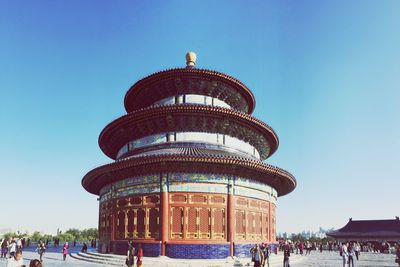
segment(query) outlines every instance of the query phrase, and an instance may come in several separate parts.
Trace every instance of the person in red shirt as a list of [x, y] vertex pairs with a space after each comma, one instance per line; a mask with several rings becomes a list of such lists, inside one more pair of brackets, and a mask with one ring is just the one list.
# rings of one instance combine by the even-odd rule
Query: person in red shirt
[[143, 254], [143, 250], [141, 246], [141, 243], [138, 244], [137, 259], [137, 267], [142, 267], [142, 260]]
[[65, 242], [64, 246], [63, 247], [62, 254], [63, 252], [63, 259], [65, 262], [66, 258], [66, 257], [68, 253], [69, 246], [68, 242]]

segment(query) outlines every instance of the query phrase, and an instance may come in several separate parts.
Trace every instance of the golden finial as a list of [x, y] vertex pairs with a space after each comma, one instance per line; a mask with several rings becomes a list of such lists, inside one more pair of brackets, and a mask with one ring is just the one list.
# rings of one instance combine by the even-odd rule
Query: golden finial
[[188, 52], [186, 55], [186, 61], [187, 67], [194, 67], [196, 63], [196, 59], [197, 57], [195, 53], [193, 52]]

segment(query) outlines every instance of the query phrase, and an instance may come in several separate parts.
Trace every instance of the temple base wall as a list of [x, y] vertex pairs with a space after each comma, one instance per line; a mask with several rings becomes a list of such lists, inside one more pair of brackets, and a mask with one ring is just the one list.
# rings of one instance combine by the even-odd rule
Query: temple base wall
[[[108, 252], [125, 255], [128, 247], [128, 241], [132, 241], [136, 245], [141, 244], [145, 256], [156, 257], [162, 255], [174, 258], [225, 258], [230, 256], [245, 257], [250, 257], [249, 249], [256, 243], [275, 243], [275, 219], [276, 205], [272, 198], [263, 198], [268, 192], [250, 194], [254, 192], [260, 192], [254, 187], [261, 186], [243, 178], [219, 177], [220, 184], [206, 183], [200, 183], [188, 184], [189, 179], [201, 181], [213, 181], [209, 175], [199, 176], [183, 174], [169, 177], [179, 181], [169, 186], [167, 190], [163, 189], [152, 193], [144, 193], [136, 188], [135, 179], [129, 179], [115, 185], [121, 187], [109, 189], [114, 193], [100, 202], [99, 231], [99, 251], [104, 253]], [[146, 181], [159, 181], [161, 185], [163, 180], [157, 175], [146, 177]], [[210, 191], [220, 187], [225, 189], [218, 192], [194, 192], [208, 188]], [[233, 181], [237, 183], [232, 191], [224, 181]], [[244, 185], [254, 186], [250, 191]], [[145, 190], [151, 187], [139, 187]], [[116, 189], [120, 194], [115, 194]]]

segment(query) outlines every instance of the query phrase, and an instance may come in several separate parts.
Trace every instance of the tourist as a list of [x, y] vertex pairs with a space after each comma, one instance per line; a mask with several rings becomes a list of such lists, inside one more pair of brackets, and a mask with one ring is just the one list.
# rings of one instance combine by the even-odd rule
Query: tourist
[[254, 267], [260, 267], [262, 262], [263, 262], [263, 254], [258, 245], [259, 244], [255, 244], [255, 246], [250, 249], [250, 252], [252, 256], [252, 262], [254, 262]]
[[96, 248], [96, 239], [92, 239], [91, 242], [91, 246], [92, 248]]
[[348, 247], [348, 266], [350, 267], [350, 263], [352, 266], [353, 267], [354, 267], [354, 250], [352, 242]]
[[87, 251], [87, 245], [84, 241], [81, 251], [82, 252], [86, 253]]
[[137, 260], [137, 267], [142, 267], [142, 263], [143, 251], [141, 245], [141, 243], [138, 244]]
[[360, 250], [361, 252], [361, 247], [359, 243], [357, 242], [356, 242], [354, 247], [354, 251], [356, 256], [357, 261], [359, 260]]
[[128, 241], [128, 246], [127, 257], [125, 262], [128, 267], [132, 267], [134, 264], [135, 247], [134, 247], [132, 242]]
[[288, 241], [285, 241], [285, 245], [283, 250], [284, 256], [283, 263], [283, 267], [290, 267], [290, 260], [289, 262], [290, 254], [290, 247], [287, 242]]
[[18, 238], [16, 242], [16, 250], [18, 251], [22, 251], [22, 242], [20, 238]]
[[66, 241], [63, 247], [62, 251], [63, 257], [63, 261], [67, 260], [66, 259], [66, 257], [68, 253], [69, 246], [68, 241]]
[[10, 257], [14, 257], [14, 255], [16, 251], [16, 243], [14, 239], [12, 239], [10, 245], [9, 243], [9, 248], [8, 248], [10, 256]]
[[267, 263], [267, 267], [271, 266], [269, 264], [269, 258], [270, 252], [266, 243], [263, 243], [261, 249], [261, 250], [263, 254], [263, 258], [262, 267], [265, 267], [265, 263]]
[[14, 254], [14, 256], [8, 259], [6, 267], [19, 267], [24, 266], [23, 260], [22, 257], [22, 251], [16, 251]]
[[397, 244], [396, 253], [396, 257], [395, 262], [398, 263], [399, 267], [400, 265], [400, 243]]
[[29, 267], [42, 267], [42, 264], [40, 260], [36, 259], [32, 260], [31, 259]]
[[311, 243], [308, 241], [307, 240], [306, 247], [306, 255], [311, 253], [312, 247]]
[[348, 244], [344, 243], [343, 244], [340, 250], [340, 255], [342, 256], [343, 262], [343, 267], [349, 266], [347, 265], [348, 263], [348, 252], [347, 248]]
[[42, 261], [42, 257], [46, 250], [46, 247], [43, 241], [41, 240], [39, 240], [36, 250], [38, 252], [40, 259], [41, 263]]
[[9, 244], [8, 245], [8, 240], [4, 238], [2, 242], [1, 243], [1, 258], [6, 258], [8, 252], [8, 248]]
[[300, 255], [303, 255], [304, 245], [303, 241], [302, 240], [299, 245]]

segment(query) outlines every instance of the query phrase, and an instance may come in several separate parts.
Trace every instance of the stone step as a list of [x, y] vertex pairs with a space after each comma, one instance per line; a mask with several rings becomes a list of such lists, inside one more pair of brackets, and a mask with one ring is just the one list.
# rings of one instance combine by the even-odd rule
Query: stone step
[[77, 254], [79, 253], [70, 253], [69, 255], [74, 259], [83, 261], [98, 264], [102, 264], [108, 266], [125, 266], [125, 263], [113, 261], [114, 260], [109, 260], [107, 261], [100, 258], [94, 258], [84, 257]]
[[[176, 259], [163, 256], [157, 257], [143, 257], [143, 265], [157, 267], [155, 266], [172, 267], [208, 267], [212, 266], [217, 267], [217, 266], [224, 267], [235, 267], [254, 266], [250, 258], [244, 258], [234, 259], [230, 258], [222, 259]], [[70, 253], [71, 257], [88, 262], [107, 265], [110, 266], [125, 266], [125, 255], [104, 254], [93, 252], [84, 253], [80, 252], [81, 253]], [[270, 262], [270, 267], [282, 266], [283, 256], [281, 255], [271, 255], [269, 262]], [[291, 264], [301, 261], [302, 257], [295, 255], [291, 256]]]
[[109, 254], [105, 254], [91, 251], [90, 253], [89, 251], [85, 253], [85, 254], [93, 256], [106, 258], [115, 259], [125, 260], [126, 256], [124, 255]]
[[125, 261], [125, 257], [111, 257], [107, 255], [104, 255], [92, 253], [85, 253], [79, 252], [78, 255], [79, 256], [90, 259], [101, 260], [107, 262], [113, 262], [124, 263]]

